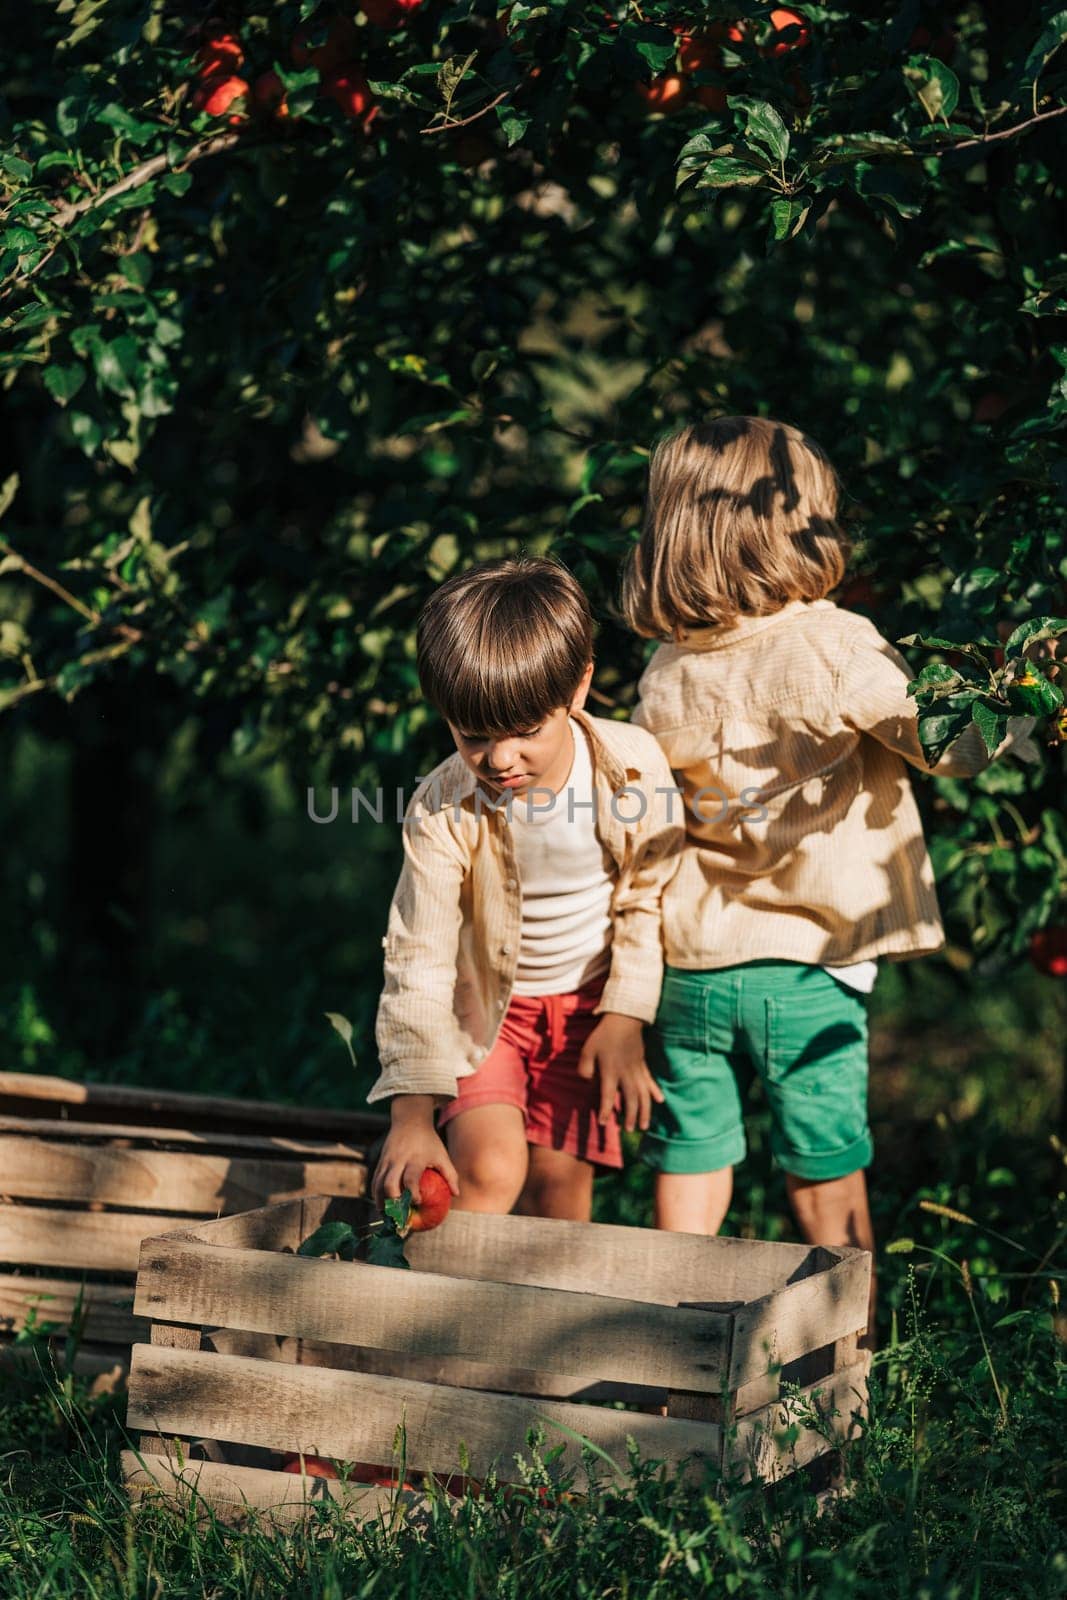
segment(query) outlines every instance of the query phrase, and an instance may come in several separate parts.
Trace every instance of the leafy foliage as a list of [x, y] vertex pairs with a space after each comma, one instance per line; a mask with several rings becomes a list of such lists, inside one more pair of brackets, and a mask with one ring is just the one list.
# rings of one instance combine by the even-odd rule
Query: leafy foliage
[[[474, 556], [550, 546], [586, 583], [605, 622], [598, 649], [599, 708], [624, 715], [644, 652], [609, 620], [619, 565], [636, 533], [650, 441], [675, 421], [720, 411], [782, 414], [827, 443], [843, 473], [858, 544], [858, 577], [841, 599], [872, 610], [887, 637], [928, 640], [939, 670], [916, 679], [931, 752], [972, 721], [993, 744], [1009, 710], [1038, 715], [1043, 765], [1008, 764], [974, 809], [941, 785], [931, 811], [953, 924], [995, 962], [1016, 954], [1039, 924], [1066, 918], [1063, 844], [1047, 822], [1062, 783], [1063, 692], [1054, 631], [1065, 610], [1065, 259], [1062, 146], [1067, 14], [1049, 5], [843, 8], [806, 4], [788, 16], [763, 4], [517, 2], [497, 16], [490, 0], [395, 5], [229, 4], [219, 25], [192, 24], [187, 10], [129, 0], [57, 9], [34, 0], [5, 67], [0, 286], [9, 463], [0, 576], [0, 707], [37, 727], [57, 727], [48, 705], [126, 676], [156, 702], [161, 727], [194, 720], [205, 767], [226, 748], [329, 778], [403, 782], [441, 753], [440, 735], [417, 696], [411, 633], [430, 586]], [[215, 115], [210, 91], [234, 79], [247, 87]]]

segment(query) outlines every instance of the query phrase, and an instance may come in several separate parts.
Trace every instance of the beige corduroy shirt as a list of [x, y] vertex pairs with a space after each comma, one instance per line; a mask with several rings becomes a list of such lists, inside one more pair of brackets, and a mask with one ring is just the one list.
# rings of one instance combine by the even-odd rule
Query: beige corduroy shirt
[[[742, 618], [736, 627], [690, 628], [681, 644], [660, 644], [643, 672], [633, 722], [656, 734], [681, 789], [676, 816], [684, 814], [688, 844], [662, 898], [665, 959], [673, 967], [707, 970], [764, 958], [843, 966], [882, 955], [903, 959], [937, 950], [945, 943], [933, 876], [906, 764], [945, 776], [973, 776], [991, 761], [976, 727], [971, 726], [932, 770], [919, 742], [916, 701], [906, 693], [914, 672], [868, 620], [826, 601], [792, 603], [770, 616]], [[1027, 735], [1034, 721], [1013, 718], [1001, 751]]]
[[[514, 988], [521, 933], [521, 890], [512, 834], [499, 798], [476, 778], [458, 753], [446, 759], [420, 784], [407, 808], [403, 831], [404, 861], [390, 907], [385, 939], [384, 986], [377, 1013], [376, 1035], [382, 1071], [367, 1098], [371, 1103], [398, 1094], [456, 1095], [458, 1078], [473, 1074], [495, 1040]], [[681, 815], [674, 815], [673, 777], [663, 751], [652, 734], [632, 724], [570, 713], [590, 738], [598, 834], [618, 872], [611, 900], [611, 963], [597, 1013], [614, 1012], [651, 1022], [657, 1011], [663, 968], [660, 909], [662, 889], [677, 866], [686, 837]]]

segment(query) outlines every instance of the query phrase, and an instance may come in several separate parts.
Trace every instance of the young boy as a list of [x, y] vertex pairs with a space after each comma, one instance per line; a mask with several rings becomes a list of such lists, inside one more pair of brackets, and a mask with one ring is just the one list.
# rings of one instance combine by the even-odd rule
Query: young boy
[[645, 1064], [642, 1027], [656, 1016], [663, 970], [659, 900], [684, 841], [684, 826], [670, 817], [672, 775], [656, 739], [644, 730], [584, 713], [592, 672], [592, 621], [585, 593], [565, 568], [550, 560], [524, 558], [481, 563], [444, 583], [424, 607], [418, 624], [417, 663], [421, 689], [447, 723], [457, 749], [420, 784], [404, 816], [404, 862], [391, 905], [385, 939], [385, 979], [376, 1028], [382, 1070], [368, 1100], [390, 1099], [391, 1127], [371, 1186], [378, 1204], [408, 1187], [418, 1201], [420, 1174], [429, 1166], [444, 1174], [462, 1209], [589, 1220], [594, 1169], [622, 1165], [617, 1096], [627, 1129], [646, 1128], [658, 1090]]

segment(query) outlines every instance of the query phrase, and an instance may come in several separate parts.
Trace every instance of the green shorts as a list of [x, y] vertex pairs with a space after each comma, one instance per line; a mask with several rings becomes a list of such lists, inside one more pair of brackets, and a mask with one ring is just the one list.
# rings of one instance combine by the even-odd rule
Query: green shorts
[[772, 1116], [771, 1151], [784, 1170], [807, 1180], [841, 1178], [870, 1164], [874, 1153], [867, 1117], [867, 999], [817, 966], [785, 961], [759, 961], [713, 970], [666, 969], [656, 1022], [648, 1041], [648, 1063], [666, 1098], [652, 1108], [652, 1124], [641, 1145], [641, 1158], [661, 1171], [686, 1174], [713, 1171], [742, 1161], [746, 1147], [737, 1070], [754, 1066], [763, 1084]]

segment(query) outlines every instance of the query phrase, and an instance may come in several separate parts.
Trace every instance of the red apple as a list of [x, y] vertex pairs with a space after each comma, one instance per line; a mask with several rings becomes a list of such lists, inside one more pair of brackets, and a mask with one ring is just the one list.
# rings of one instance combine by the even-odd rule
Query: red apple
[[328, 20], [324, 40], [316, 45], [310, 45], [308, 40], [322, 34], [322, 24], [306, 23], [297, 28], [292, 39], [291, 52], [294, 65], [301, 70], [313, 66], [324, 74], [344, 67], [351, 59], [358, 45], [358, 32], [355, 24], [349, 17], [337, 15]]
[[999, 391], [991, 390], [985, 392], [975, 401], [972, 412], [973, 420], [980, 423], [988, 423], [997, 420], [1007, 408], [1008, 404], [1007, 397]]
[[322, 92], [336, 103], [347, 118], [362, 119], [363, 131], [367, 131], [380, 110], [370, 93], [365, 75], [359, 67], [350, 65], [322, 77]]
[[420, 1200], [417, 1205], [412, 1205], [409, 1218], [408, 1232], [428, 1231], [438, 1226], [447, 1217], [452, 1201], [452, 1194], [446, 1179], [435, 1168], [426, 1168], [422, 1173], [419, 1182]]
[[1035, 931], [1030, 940], [1030, 960], [1038, 971], [1050, 977], [1067, 978], [1067, 925], [1051, 925]]
[[676, 74], [659, 74], [648, 84], [639, 83], [635, 85], [636, 91], [652, 111], [666, 111], [680, 108], [685, 102], [688, 96], [688, 86], [684, 78]]
[[305, 1474], [311, 1477], [338, 1480], [340, 1475], [333, 1461], [314, 1455], [305, 1455], [295, 1452], [286, 1454], [281, 1470], [286, 1473], [297, 1475]]
[[238, 36], [225, 28], [218, 19], [211, 19], [205, 26], [203, 41], [196, 53], [195, 58], [201, 69], [201, 76], [235, 72], [244, 60], [244, 52]]
[[[235, 76], [207, 77], [200, 85], [192, 97], [193, 110], [202, 111], [213, 117], [220, 117], [227, 113], [234, 103], [247, 97], [249, 92], [249, 85], [245, 79]], [[235, 124], [244, 119], [236, 113], [229, 116], [230, 123]]]
[[[770, 22], [774, 32], [774, 36], [770, 43], [764, 47], [762, 53], [773, 58], [779, 57], [791, 51], [805, 48], [811, 42], [811, 30], [805, 18], [795, 11], [788, 8], [776, 8], [770, 12]], [[795, 30], [788, 37], [784, 37], [786, 30]]]
[[270, 70], [260, 75], [255, 82], [252, 93], [256, 108], [262, 115], [272, 115], [278, 118], [287, 118], [289, 114], [284, 86], [276, 71]]
[[958, 46], [957, 36], [951, 28], [943, 26], [935, 36], [930, 28], [921, 24], [915, 28], [908, 41], [908, 51], [930, 55], [950, 66], [956, 55]]
[[424, 0], [360, 0], [360, 8], [369, 21], [380, 27], [395, 27], [401, 25], [407, 17], [421, 6]]

